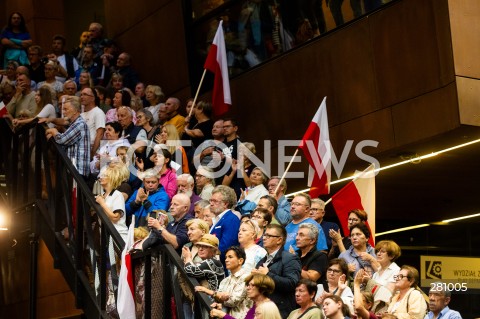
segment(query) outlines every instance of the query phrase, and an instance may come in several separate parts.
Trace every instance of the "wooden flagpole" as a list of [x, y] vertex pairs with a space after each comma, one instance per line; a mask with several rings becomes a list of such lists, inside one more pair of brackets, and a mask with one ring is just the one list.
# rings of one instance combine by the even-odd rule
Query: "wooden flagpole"
[[299, 149], [298, 146], [290, 162], [282, 176], [279, 182], [276, 187], [274, 192], [275, 196], [282, 182], [285, 178], [285, 177], [291, 166], [298, 152]]
[[207, 69], [204, 69], [200, 82], [195, 95], [194, 98], [192, 106], [188, 116], [191, 117], [191, 115], [196, 104], [197, 99], [199, 94], [199, 92], [204, 80], [204, 78], [206, 74]]

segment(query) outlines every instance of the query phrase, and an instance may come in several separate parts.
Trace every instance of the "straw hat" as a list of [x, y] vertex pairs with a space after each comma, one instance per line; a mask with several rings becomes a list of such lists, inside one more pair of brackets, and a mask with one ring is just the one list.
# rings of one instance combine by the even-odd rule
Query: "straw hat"
[[206, 246], [214, 248], [217, 250], [218, 250], [219, 242], [218, 238], [215, 236], [211, 234], [206, 234], [202, 236], [202, 238], [195, 244], [197, 245]]

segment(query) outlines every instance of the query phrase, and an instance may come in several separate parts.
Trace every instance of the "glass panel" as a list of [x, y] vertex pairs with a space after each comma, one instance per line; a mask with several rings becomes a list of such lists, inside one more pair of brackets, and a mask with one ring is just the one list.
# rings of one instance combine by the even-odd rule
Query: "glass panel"
[[192, 28], [194, 52], [191, 58], [196, 73], [202, 69], [208, 50], [218, 26], [218, 21], [222, 18], [226, 45], [230, 76], [235, 76], [265, 61], [281, 54], [343, 24], [380, 7], [386, 0], [325, 0], [272, 0], [212, 1], [198, 0], [192, 2], [192, 7], [194, 20]]

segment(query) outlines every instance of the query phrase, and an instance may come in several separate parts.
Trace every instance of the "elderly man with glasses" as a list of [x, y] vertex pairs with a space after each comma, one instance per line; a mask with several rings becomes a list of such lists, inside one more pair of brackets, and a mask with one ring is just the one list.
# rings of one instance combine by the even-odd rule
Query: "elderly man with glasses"
[[237, 200], [236, 195], [233, 189], [228, 186], [220, 185], [215, 187], [210, 198], [210, 211], [215, 215], [210, 233], [216, 236], [219, 240], [220, 259], [226, 270], [225, 261], [225, 254], [228, 248], [232, 246], [239, 246], [238, 237], [238, 233], [240, 226], [240, 220], [231, 210], [236, 204]]
[[296, 308], [295, 293], [296, 286], [301, 276], [301, 265], [299, 257], [295, 254], [292, 254], [282, 249], [285, 242], [287, 233], [283, 226], [275, 224], [269, 224], [266, 229], [263, 235], [264, 243], [264, 247], [268, 254], [256, 264], [256, 269], [251, 270], [251, 274], [258, 274], [267, 275], [272, 278], [275, 283], [275, 289], [269, 298], [276, 303], [283, 318], [287, 318], [291, 311]]

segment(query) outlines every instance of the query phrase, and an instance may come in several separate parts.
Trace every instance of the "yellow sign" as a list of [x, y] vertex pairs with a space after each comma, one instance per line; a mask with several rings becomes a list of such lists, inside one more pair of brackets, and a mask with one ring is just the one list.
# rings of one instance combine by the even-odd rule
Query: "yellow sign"
[[[467, 292], [471, 289], [480, 289], [480, 258], [458, 257], [430, 256], [420, 256], [421, 260], [420, 275], [421, 283], [421, 287], [427, 287], [431, 289], [441, 288], [453, 292]], [[437, 285], [441, 285], [443, 287], [437, 287]]]

